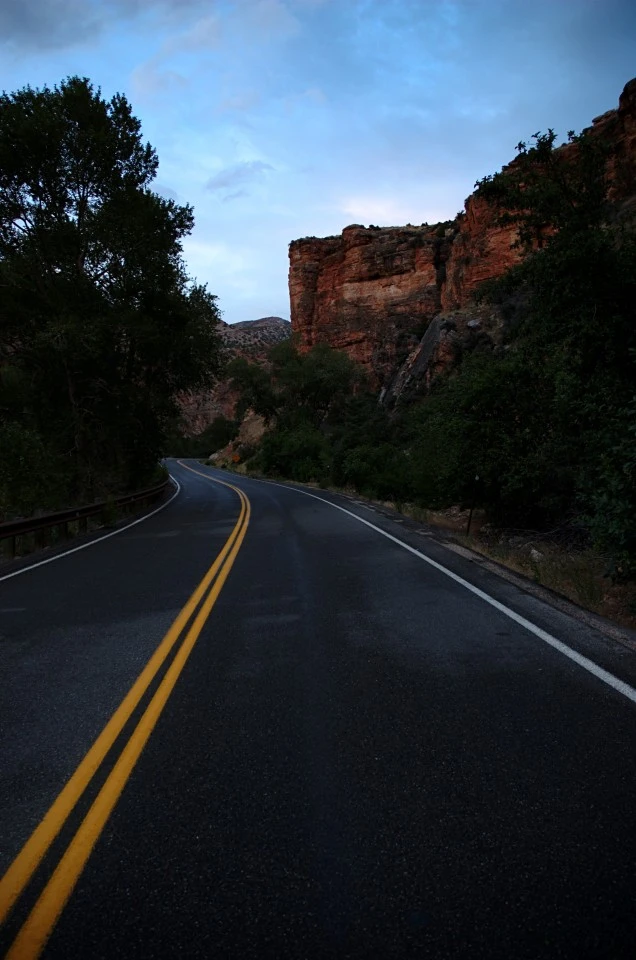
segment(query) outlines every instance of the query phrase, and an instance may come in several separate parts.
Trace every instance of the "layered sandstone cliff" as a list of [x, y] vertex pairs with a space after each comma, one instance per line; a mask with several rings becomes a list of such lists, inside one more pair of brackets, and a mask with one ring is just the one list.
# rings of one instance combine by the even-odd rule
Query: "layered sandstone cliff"
[[[475, 193], [467, 199], [464, 213], [448, 224], [381, 228], [353, 225], [345, 228], [339, 237], [297, 239], [290, 246], [289, 282], [292, 330], [305, 350], [322, 341], [345, 352], [366, 367], [372, 382], [393, 400], [418, 379], [429, 383], [433, 373], [451, 365], [463, 351], [477, 345], [496, 344], [500, 330], [497, 317], [472, 308], [474, 294], [482, 282], [502, 275], [520, 258], [514, 227], [497, 225], [497, 212]], [[590, 132], [612, 143], [612, 157], [608, 164], [609, 199], [619, 211], [633, 213], [636, 175], [636, 78], [625, 86], [617, 108], [594, 119]]]
[[380, 380], [384, 379], [415, 343], [430, 320], [439, 312], [443, 268], [450, 246], [450, 237], [438, 236], [435, 229], [425, 225], [420, 227], [380, 228], [353, 225], [344, 229], [341, 236], [322, 239], [310, 238], [293, 242], [290, 247], [290, 294], [293, 332], [298, 334], [301, 347], [308, 348], [319, 342], [326, 342], [337, 349], [346, 351], [352, 358], [365, 366]]

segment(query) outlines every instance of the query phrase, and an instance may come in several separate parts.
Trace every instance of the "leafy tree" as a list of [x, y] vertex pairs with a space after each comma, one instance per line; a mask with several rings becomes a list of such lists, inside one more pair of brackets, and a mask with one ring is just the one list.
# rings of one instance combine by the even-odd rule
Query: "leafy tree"
[[271, 375], [267, 369], [258, 364], [251, 364], [244, 357], [239, 357], [230, 362], [227, 371], [232, 380], [232, 388], [240, 394], [236, 409], [236, 415], [239, 420], [243, 418], [248, 409], [252, 409], [268, 423], [276, 414], [278, 407], [278, 400], [272, 384]]
[[517, 158], [501, 172], [487, 176], [475, 184], [478, 194], [500, 210], [500, 223], [518, 226], [519, 241], [529, 252], [544, 245], [547, 240], [565, 231], [567, 235], [600, 226], [608, 217], [608, 181], [607, 164], [610, 148], [606, 142], [588, 133], [577, 135], [572, 131], [568, 132], [567, 145], [556, 147], [557, 135], [552, 128], [546, 133], [534, 133], [531, 145], [522, 141], [517, 146]]
[[581, 501], [585, 511], [584, 518], [597, 545], [608, 553], [608, 572], [614, 579], [627, 579], [636, 577], [636, 395], [631, 402], [614, 412], [606, 423], [602, 441], [597, 445], [596, 456], [588, 465], [581, 482]]
[[315, 481], [323, 481], [328, 477], [330, 453], [328, 440], [322, 432], [307, 422], [299, 422], [292, 425], [278, 426], [264, 436], [255, 466], [267, 473], [282, 476], [298, 482]]
[[[595, 540], [611, 553], [613, 570], [636, 571], [636, 549], [632, 519], [636, 505], [632, 475], [634, 445], [632, 400], [636, 376], [636, 241], [633, 222], [620, 218], [608, 200], [609, 170], [616, 171], [617, 163], [607, 164], [611, 149], [594, 135], [569, 136], [569, 145], [556, 149], [554, 132], [535, 135], [535, 146], [520, 145], [519, 157], [509, 168], [478, 183], [479, 193], [499, 208], [501, 222], [515, 223], [529, 256], [500, 281], [490, 285], [485, 295], [504, 304], [521, 293], [523, 308], [511, 343], [536, 382], [548, 384], [541, 415], [545, 422], [544, 437], [537, 436], [537, 445], [547, 451], [558, 468], [552, 478], [547, 472], [536, 491], [538, 505], [560, 488], [561, 510], [582, 513]], [[523, 473], [521, 479], [530, 489], [532, 485]]]
[[180, 419], [175, 420], [169, 432], [166, 443], [166, 449], [171, 456], [186, 457], [207, 457], [226, 446], [229, 442], [235, 438], [239, 428], [239, 421], [229, 419], [223, 416], [219, 415], [199, 433], [187, 436], [183, 431], [183, 425]]
[[50, 455], [48, 469], [66, 477], [68, 500], [145, 482], [160, 455], [177, 393], [207, 385], [218, 367], [217, 301], [205, 288], [189, 282], [183, 262], [181, 240], [193, 227], [192, 209], [160, 197], [149, 188], [159, 164], [153, 147], [142, 142], [139, 123], [125, 97], [118, 94], [107, 102], [86, 78], [71, 77], [53, 89], [26, 88], [0, 98], [0, 396], [4, 418], [28, 419], [30, 430], [46, 440]]
[[337, 419], [345, 399], [356, 389], [362, 386], [363, 380], [360, 370], [344, 353], [335, 350], [324, 344], [318, 344], [306, 353], [302, 355], [292, 341], [283, 341], [270, 351], [274, 379], [279, 395], [279, 404], [287, 416], [299, 413], [317, 428], [328, 418]]
[[[307, 480], [325, 481], [338, 473], [336, 462], [341, 463], [351, 403], [366, 404], [362, 397], [363, 378], [357, 367], [347, 356], [321, 344], [303, 355], [292, 341], [285, 341], [273, 347], [269, 354], [269, 367], [251, 364], [241, 358], [233, 361], [228, 368], [233, 378], [233, 385], [241, 394], [236, 411], [241, 416], [250, 407], [264, 417], [270, 428], [252, 465], [261, 470], [300, 481]], [[360, 443], [360, 436], [356, 433], [355, 443]]]

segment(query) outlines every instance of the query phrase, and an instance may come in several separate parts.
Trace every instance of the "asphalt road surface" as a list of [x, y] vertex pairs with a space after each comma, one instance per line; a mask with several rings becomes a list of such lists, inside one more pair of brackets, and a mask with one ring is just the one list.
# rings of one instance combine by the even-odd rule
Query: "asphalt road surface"
[[636, 959], [636, 652], [554, 609], [420, 533], [346, 499], [237, 477], [190, 462], [170, 462], [182, 490], [166, 508], [108, 539], [0, 581], [0, 876], [0, 957], [94, 960], [117, 958], [488, 958]]

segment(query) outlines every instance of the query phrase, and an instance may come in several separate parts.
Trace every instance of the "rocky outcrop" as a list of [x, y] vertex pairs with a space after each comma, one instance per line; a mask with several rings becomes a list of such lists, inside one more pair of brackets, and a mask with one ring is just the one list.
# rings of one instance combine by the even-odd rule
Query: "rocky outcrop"
[[385, 379], [414, 344], [432, 318], [439, 312], [443, 265], [450, 249], [450, 239], [427, 225], [396, 228], [379, 228], [353, 225], [344, 229], [341, 236], [323, 239], [311, 238], [296, 241], [290, 245], [290, 294], [293, 332], [299, 335], [301, 348], [309, 348], [318, 342], [326, 342], [336, 349], [344, 350], [355, 360], [364, 365], [379, 382]]
[[[290, 246], [289, 282], [292, 330], [305, 350], [321, 341], [345, 352], [366, 367], [373, 384], [379, 388], [388, 403], [400, 396], [400, 383], [405, 389], [417, 379], [429, 382], [433, 372], [448, 368], [474, 340], [467, 325], [471, 319], [479, 321], [483, 346], [485, 336], [498, 343], [499, 320], [468, 312], [479, 284], [502, 275], [523, 255], [515, 245], [516, 229], [497, 224], [497, 212], [475, 193], [466, 200], [465, 212], [447, 224], [381, 228], [353, 225], [345, 228], [339, 237], [297, 239]], [[612, 157], [608, 164], [608, 197], [620, 217], [636, 213], [636, 79], [629, 82], [621, 95], [618, 108], [596, 118], [588, 131], [612, 143]], [[575, 150], [577, 145], [567, 145], [563, 151]]]
[[210, 461], [218, 466], [232, 466], [236, 468], [252, 455], [265, 433], [267, 428], [264, 418], [249, 409], [242, 421], [237, 436], [224, 449], [210, 453]]
[[612, 143], [613, 148], [612, 155], [608, 165], [608, 177], [610, 184], [608, 199], [621, 208], [627, 205], [633, 213], [636, 184], [636, 77], [627, 83], [619, 99], [618, 109], [609, 111], [594, 119], [591, 127], [587, 131]]
[[[233, 324], [221, 323], [220, 334], [227, 363], [236, 357], [243, 357], [253, 363], [266, 363], [269, 350], [278, 343], [289, 338], [291, 334], [291, 323], [279, 317], [267, 317], [252, 321], [246, 321]], [[232, 420], [238, 396], [231, 386], [231, 380], [222, 377], [209, 392], [183, 394], [179, 399], [182, 427], [186, 435], [191, 436], [200, 433], [217, 417], [222, 416]]]
[[515, 226], [499, 226], [496, 222], [496, 211], [478, 196], [473, 195], [466, 200], [465, 213], [456, 221], [457, 227], [445, 266], [445, 275], [440, 297], [442, 310], [459, 310], [472, 300], [478, 287], [485, 281], [501, 276], [520, 259], [521, 253], [514, 245], [517, 239], [517, 232]]
[[489, 351], [501, 348], [503, 324], [500, 314], [486, 306], [473, 307], [469, 309], [441, 313], [432, 320], [420, 342], [415, 346], [380, 393], [380, 400], [385, 406], [392, 407], [397, 401], [406, 402], [427, 391], [435, 377], [456, 365], [464, 352]]
[[238, 398], [232, 389], [230, 381], [225, 379], [217, 382], [211, 390], [203, 392], [182, 393], [178, 400], [181, 424], [181, 429], [186, 436], [194, 436], [200, 433], [218, 417], [222, 416], [228, 419], [233, 419], [235, 407]]
[[516, 235], [511, 228], [495, 227], [493, 214], [484, 201], [473, 197], [468, 200], [466, 214], [451, 224], [432, 227], [428, 225], [387, 228], [348, 226], [339, 237], [299, 239], [290, 245], [290, 292], [292, 327], [303, 349], [324, 341], [363, 365], [376, 386], [386, 386], [397, 368], [416, 347], [432, 320], [443, 311], [459, 310], [469, 302], [480, 283], [501, 274], [520, 257], [512, 245]]

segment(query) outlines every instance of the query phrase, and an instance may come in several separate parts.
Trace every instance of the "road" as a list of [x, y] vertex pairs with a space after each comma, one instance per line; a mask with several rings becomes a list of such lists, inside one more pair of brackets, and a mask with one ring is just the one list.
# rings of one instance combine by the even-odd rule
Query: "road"
[[165, 509], [108, 539], [0, 581], [0, 875], [0, 914], [15, 900], [0, 934], [0, 956], [15, 958], [307, 958], [561, 958], [636, 958], [636, 654], [419, 532], [343, 498], [233, 476], [192, 462], [169, 462], [182, 490]]

